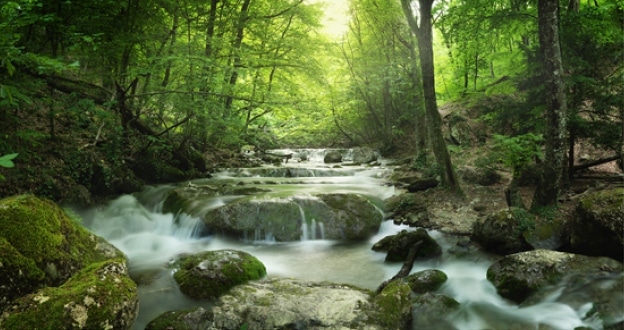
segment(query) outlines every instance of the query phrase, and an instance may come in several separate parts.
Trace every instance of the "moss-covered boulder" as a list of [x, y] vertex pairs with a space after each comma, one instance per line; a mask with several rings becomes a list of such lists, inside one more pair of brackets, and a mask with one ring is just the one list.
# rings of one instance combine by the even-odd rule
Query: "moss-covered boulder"
[[477, 220], [473, 225], [471, 239], [479, 244], [487, 251], [503, 255], [525, 251], [533, 249], [524, 236], [525, 231], [530, 229], [534, 225], [534, 221], [525, 210], [514, 208], [502, 210], [492, 213], [485, 217]]
[[618, 273], [622, 271], [622, 264], [610, 258], [602, 257], [591, 257], [582, 255], [546, 250], [534, 250], [525, 252], [508, 255], [500, 259], [488, 268], [487, 275], [488, 280], [492, 282], [501, 296], [519, 303], [546, 286], [557, 283], [566, 277], [577, 275], [588, 277], [608, 273]]
[[146, 330], [184, 329], [203, 330], [215, 329], [228, 330], [253, 329], [334, 329], [378, 330], [391, 328], [380, 325], [377, 319], [371, 316], [377, 314], [370, 311], [374, 308], [369, 291], [331, 283], [317, 283], [292, 279], [276, 278], [250, 282], [236, 287], [221, 297], [209, 308], [197, 308], [192, 310], [166, 312], [152, 321], [146, 326]]
[[389, 262], [394, 262], [405, 261], [408, 255], [410, 248], [419, 241], [422, 241], [416, 255], [416, 259], [427, 259], [436, 257], [442, 255], [442, 247], [432, 238], [431, 238], [425, 229], [419, 228], [418, 230], [412, 231], [403, 230], [398, 234], [385, 237], [373, 245], [372, 250], [380, 252], [387, 252], [385, 260]]
[[571, 224], [571, 236], [570, 240], [571, 250], [576, 253], [597, 256], [608, 256], [621, 261], [624, 259], [624, 188], [610, 189], [592, 193], [580, 199], [576, 207], [576, 211]]
[[425, 329], [448, 330], [455, 330], [456, 328], [445, 319], [452, 313], [455, 312], [460, 308], [460, 304], [454, 299], [444, 295], [428, 292], [416, 297], [413, 301], [411, 307], [411, 329]]
[[208, 251], [184, 257], [179, 260], [180, 268], [174, 275], [175, 280], [179, 285], [181, 291], [189, 296], [194, 298], [211, 299], [215, 299], [222, 295], [233, 287], [246, 282], [259, 279], [266, 275], [266, 268], [257, 258], [245, 252], [232, 250], [221, 250], [217, 251]]
[[0, 328], [5, 329], [131, 329], [138, 311], [138, 301], [136, 284], [129, 278], [124, 258], [94, 263], [83, 269], [59, 287], [48, 287], [15, 300], [0, 318]]
[[325, 239], [356, 240], [368, 238], [377, 232], [382, 220], [382, 215], [374, 205], [365, 198], [356, 194], [321, 194], [314, 196], [261, 199], [243, 198], [208, 212], [202, 219], [208, 229], [241, 237], [272, 237], [278, 241], [291, 241], [300, 240], [303, 236], [303, 228], [322, 225], [322, 231]]
[[[330, 219], [320, 218], [315, 219], [324, 222], [325, 234], [327, 239], [335, 239], [354, 240], [365, 239], [377, 233], [381, 224], [383, 217], [381, 213], [372, 203], [362, 196], [357, 194], [320, 194], [315, 196], [330, 208], [332, 215]], [[313, 210], [308, 210], [304, 208], [305, 212], [312, 214]]]
[[263, 199], [250, 199], [246, 198], [235, 201], [206, 213], [203, 220], [207, 228], [212, 231], [240, 237], [263, 237], [272, 236], [278, 241], [294, 241], [301, 239], [301, 230], [302, 222], [301, 211], [299, 205], [290, 199], [283, 198]]
[[409, 322], [410, 318], [411, 294], [411, 288], [404, 280], [396, 280], [391, 282], [378, 294], [372, 300], [374, 306], [369, 315], [387, 329], [404, 329]]
[[93, 263], [112, 258], [123, 257], [122, 253], [107, 243], [101, 238], [90, 233], [80, 225], [73, 222], [61, 208], [49, 201], [30, 195], [21, 195], [0, 200], [0, 260], [0, 309], [6, 307], [11, 300], [47, 286], [59, 286], [83, 268]]
[[443, 271], [435, 269], [430, 269], [417, 272], [411, 274], [407, 277], [407, 281], [412, 291], [417, 294], [423, 294], [427, 292], [433, 292], [437, 290], [447, 281], [448, 277]]
[[352, 149], [352, 161], [355, 163], [366, 164], [377, 160], [378, 157], [376, 152], [372, 149], [368, 147], [357, 147]]

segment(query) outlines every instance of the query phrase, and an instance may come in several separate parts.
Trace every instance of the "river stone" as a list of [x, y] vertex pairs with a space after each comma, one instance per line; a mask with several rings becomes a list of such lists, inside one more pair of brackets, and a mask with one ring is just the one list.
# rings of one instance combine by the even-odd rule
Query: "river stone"
[[610, 258], [604, 257], [592, 257], [581, 255], [540, 249], [508, 255], [498, 260], [488, 268], [487, 275], [488, 280], [492, 282], [501, 296], [519, 303], [525, 300], [530, 295], [547, 286], [559, 282], [565, 277], [579, 275], [588, 277], [598, 275], [622, 271], [622, 264]]
[[377, 233], [383, 219], [383, 215], [374, 205], [361, 195], [355, 194], [320, 194], [315, 195], [328, 206], [332, 212], [332, 216], [327, 219], [317, 217], [317, 221], [323, 221], [325, 230], [325, 239], [332, 239], [355, 240], [365, 239]]
[[398, 234], [385, 237], [373, 245], [372, 250], [380, 252], [381, 251], [387, 251], [385, 261], [390, 262], [394, 262], [405, 261], [412, 246], [419, 241], [423, 241], [417, 252], [416, 259], [426, 259], [436, 257], [442, 255], [442, 247], [432, 238], [431, 238], [425, 229], [419, 228], [418, 230], [412, 231], [403, 230]]
[[356, 194], [319, 194], [315, 196], [265, 199], [240, 199], [217, 209], [211, 210], [204, 216], [203, 220], [207, 227], [212, 230], [234, 235], [261, 238], [272, 237], [277, 241], [293, 241], [302, 239], [302, 227], [304, 219], [307, 226], [311, 226], [314, 218], [314, 223], [323, 223], [324, 239], [356, 240], [365, 239], [377, 232], [382, 220], [382, 214], [365, 198]]
[[266, 268], [257, 258], [245, 252], [232, 250], [220, 250], [218, 251], [207, 251], [192, 255], [183, 257], [179, 261], [180, 265], [180, 269], [174, 274], [174, 278], [179, 285], [180, 290], [187, 295], [194, 298], [209, 299], [215, 299], [233, 287], [251, 280], [256, 280], [266, 276]]
[[487, 251], [503, 255], [513, 253], [531, 250], [532, 248], [523, 235], [523, 231], [522, 224], [530, 221], [525, 210], [514, 208], [497, 211], [490, 214], [483, 218], [478, 219], [473, 225], [471, 239], [482, 246]]
[[338, 163], [342, 162], [342, 154], [338, 151], [329, 151], [325, 154], [324, 159], [324, 163]]
[[377, 155], [374, 150], [368, 147], [356, 147], [358, 148], [353, 148], [352, 153], [353, 162], [355, 163], [364, 164], [372, 162], [377, 160]]
[[428, 292], [416, 297], [413, 301], [411, 307], [411, 329], [425, 329], [448, 330], [455, 330], [456, 328], [446, 320], [446, 317], [459, 309], [460, 305], [456, 300], [447, 296]]
[[41, 199], [31, 195], [19, 195], [0, 200], [0, 256], [0, 310], [6, 307], [13, 299], [33, 292], [47, 286], [58, 286], [90, 264], [112, 258], [125, 258], [121, 252], [101, 238], [90, 233], [84, 228], [70, 219], [62, 209], [50, 201]]
[[129, 278], [124, 258], [94, 263], [83, 269], [59, 287], [48, 287], [15, 300], [0, 318], [0, 328], [5, 329], [131, 329], [138, 312], [138, 300], [136, 283]]
[[387, 329], [405, 329], [409, 322], [410, 318], [411, 296], [411, 288], [404, 280], [396, 280], [391, 282], [378, 294], [372, 300], [374, 306], [369, 315]]
[[210, 309], [199, 308], [189, 311], [177, 311], [164, 313], [148, 324], [145, 330], [183, 329], [204, 330], [283, 329], [386, 329], [367, 316], [372, 306], [369, 293], [363, 290], [335, 284], [310, 282], [291, 279], [280, 279], [277, 278], [251, 282], [236, 287], [218, 299]]
[[427, 292], [432, 292], [436, 291], [447, 281], [448, 277], [443, 271], [435, 269], [430, 269], [417, 272], [410, 274], [407, 278], [408, 283], [412, 291], [417, 294], [423, 294]]
[[620, 188], [601, 191], [589, 194], [579, 200], [571, 225], [571, 232], [570, 247], [572, 252], [596, 256], [608, 256], [621, 261], [624, 259], [624, 188]]

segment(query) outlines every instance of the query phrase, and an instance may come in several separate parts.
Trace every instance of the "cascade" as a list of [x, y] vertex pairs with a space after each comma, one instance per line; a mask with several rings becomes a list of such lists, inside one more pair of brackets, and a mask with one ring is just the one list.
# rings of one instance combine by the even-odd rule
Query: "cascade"
[[[236, 249], [251, 253], [265, 264], [269, 276], [291, 277], [305, 280], [345, 283], [374, 291], [380, 283], [396, 274], [402, 264], [383, 262], [385, 254], [371, 251], [370, 246], [385, 236], [412, 229], [405, 226], [396, 226], [390, 221], [383, 222], [378, 234], [366, 241], [347, 244], [325, 239], [325, 227], [322, 219], [310, 217], [309, 225], [303, 207], [299, 206], [299, 219], [292, 219], [301, 224], [301, 241], [275, 243], [274, 236], [259, 229], [249, 231], [243, 240], [236, 240], [218, 235], [202, 236], [206, 231], [202, 219], [184, 214], [164, 214], [160, 211], [164, 196], [174, 185], [151, 187], [137, 196], [124, 195], [85, 216], [85, 223], [90, 230], [111, 242], [128, 256], [132, 273], [158, 274], [158, 280], [139, 284], [139, 297], [141, 308], [134, 329], [143, 329], [148, 322], [161, 313], [169, 310], [191, 308], [195, 303], [176, 290], [171, 290], [172, 276], [167, 264], [179, 254], [221, 249]], [[548, 297], [532, 306], [519, 307], [500, 297], [486, 277], [487, 268], [494, 261], [490, 256], [477, 252], [473, 255], [457, 257], [446, 252], [456, 244], [440, 232], [430, 231], [431, 235], [443, 246], [444, 254], [437, 260], [417, 261], [412, 272], [435, 268], [445, 272], [450, 279], [438, 292], [454, 298], [461, 303], [462, 308], [447, 320], [458, 329], [506, 329], [511, 324], [518, 324], [523, 328], [571, 329], [582, 326], [593, 329], [601, 329], [601, 322], [585, 318], [592, 304], [588, 301], [576, 309], [554, 301], [554, 297]], [[308, 175], [295, 180], [278, 177], [270, 178], [271, 183], [265, 183], [268, 171], [252, 169], [226, 170], [200, 182], [215, 185], [244, 183], [271, 190], [254, 198], [296, 196], [301, 200], [317, 193], [358, 193], [380, 201], [395, 193], [394, 188], [383, 185], [387, 169], [360, 167], [345, 169], [312, 169], [321, 164], [325, 150], [283, 150], [289, 153], [306, 153], [309, 161], [297, 163], [289, 161], [288, 166], [298, 167], [297, 175]], [[206, 210], [225, 205], [245, 196], [218, 196], [204, 202]], [[320, 176], [321, 171], [329, 176]]]

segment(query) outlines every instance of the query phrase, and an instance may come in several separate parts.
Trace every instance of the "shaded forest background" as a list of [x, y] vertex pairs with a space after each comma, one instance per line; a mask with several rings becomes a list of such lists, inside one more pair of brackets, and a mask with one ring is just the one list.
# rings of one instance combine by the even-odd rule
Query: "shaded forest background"
[[[431, 153], [431, 127], [426, 118], [418, 38], [409, 24], [402, 2], [410, 4], [417, 18], [420, 1], [350, 0], [348, 31], [338, 39], [322, 32], [323, 5], [300, 0], [124, 0], [19, 0], [0, 3], [0, 157], [0, 196], [29, 192], [63, 202], [90, 203], [88, 195], [104, 196], [136, 191], [145, 183], [173, 182], [204, 176], [216, 167], [249, 165], [239, 152], [244, 145], [260, 150], [293, 147], [336, 147], [371, 146], [389, 157], [410, 157], [409, 166], [440, 173]], [[540, 160], [546, 127], [542, 61], [539, 43], [537, 1], [507, 0], [436, 1], [432, 9], [436, 95], [448, 150], [455, 160], [469, 153], [473, 167], [510, 170], [518, 176]], [[582, 142], [600, 151], [597, 161], [622, 160], [624, 103], [624, 36], [624, 0], [561, 1], [560, 6], [560, 41], [567, 106], [567, 178], [574, 178], [577, 145]]]

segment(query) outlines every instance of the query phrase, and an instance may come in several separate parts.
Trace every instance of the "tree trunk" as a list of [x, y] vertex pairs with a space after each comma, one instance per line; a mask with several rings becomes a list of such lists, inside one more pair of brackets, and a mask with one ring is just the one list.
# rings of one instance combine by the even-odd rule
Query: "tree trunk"
[[562, 176], [565, 157], [565, 136], [567, 123], [566, 119], [567, 105], [564, 91], [562, 62], [559, 38], [559, 2], [555, 0], [538, 0], [538, 21], [540, 45], [541, 48], [546, 107], [545, 112], [546, 123], [545, 142], [545, 151], [542, 174], [533, 198], [532, 209], [546, 206], [556, 205], [561, 187]]
[[419, 55], [422, 74], [426, 117], [428, 125], [431, 144], [438, 165], [443, 171], [443, 182], [454, 192], [461, 194], [461, 189], [454, 170], [451, 161], [442, 133], [442, 124], [441, 117], [438, 111], [435, 88], [434, 68], [432, 38], [432, 5], [434, 0], [419, 0], [420, 18], [420, 25], [417, 24], [412, 13], [409, 0], [401, 0], [402, 6], [410, 27], [416, 35], [418, 40]]

